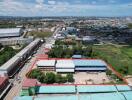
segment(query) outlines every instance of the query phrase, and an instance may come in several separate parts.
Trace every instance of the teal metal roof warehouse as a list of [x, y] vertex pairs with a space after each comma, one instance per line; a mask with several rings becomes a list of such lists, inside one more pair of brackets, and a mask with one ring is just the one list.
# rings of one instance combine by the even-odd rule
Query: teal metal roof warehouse
[[40, 86], [38, 92], [36, 93], [41, 94], [50, 94], [61, 93], [59, 94], [66, 93], [75, 93], [76, 92], [75, 87], [76, 86]]
[[53, 94], [45, 96], [40, 96], [34, 97], [34, 98], [30, 96], [18, 97], [16, 97], [12, 100], [128, 100], [132, 100], [132, 91], [130, 92], [120, 92], [106, 93], [101, 93], [87, 94], [81, 94], [75, 95], [77, 94], [69, 95], [71, 94], [67, 95], [57, 95], [57, 96], [55, 95], [51, 95]]
[[131, 91], [131, 88], [129, 86], [125, 85], [115, 85], [117, 86], [113, 85], [98, 85], [100, 86], [94, 85], [78, 85], [77, 87], [77, 91], [80, 93], [103, 93], [101, 92], [105, 93], [110, 92], [123, 91]]
[[35, 94], [38, 95], [33, 97], [31, 96], [24, 96], [20, 97], [16, 97], [12, 100], [132, 100], [132, 90], [129, 86], [125, 85], [75, 85], [77, 86], [73, 85], [47, 85], [43, 86], [40, 86], [38, 93]]

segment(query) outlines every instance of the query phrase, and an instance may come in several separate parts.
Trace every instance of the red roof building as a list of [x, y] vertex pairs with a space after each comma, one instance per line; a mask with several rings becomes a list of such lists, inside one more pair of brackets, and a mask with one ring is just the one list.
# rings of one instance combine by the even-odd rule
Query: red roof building
[[46, 53], [47, 53], [52, 49], [46, 48], [45, 48], [44, 51]]
[[46, 54], [42, 54], [38, 55], [38, 58], [42, 58], [47, 59], [48, 57], [48, 55]]
[[9, 82], [7, 77], [1, 77], [0, 75], [0, 94], [1, 94], [8, 84]]
[[22, 87], [24, 88], [35, 87], [37, 84], [37, 79], [25, 79], [23, 82]]

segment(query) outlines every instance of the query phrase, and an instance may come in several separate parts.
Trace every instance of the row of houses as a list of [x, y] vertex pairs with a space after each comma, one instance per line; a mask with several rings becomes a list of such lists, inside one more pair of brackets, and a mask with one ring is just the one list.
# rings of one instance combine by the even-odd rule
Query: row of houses
[[64, 72], [69, 72], [84, 71], [106, 71], [107, 67], [107, 64], [103, 61], [99, 59], [62, 59], [58, 60], [52, 59], [48, 59], [50, 60], [40, 60], [36, 62], [36, 66], [40, 69], [44, 71], [49, 71]]

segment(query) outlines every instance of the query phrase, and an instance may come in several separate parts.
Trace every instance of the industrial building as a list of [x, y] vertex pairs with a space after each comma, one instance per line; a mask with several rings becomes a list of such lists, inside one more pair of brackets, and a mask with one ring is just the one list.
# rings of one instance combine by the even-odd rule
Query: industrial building
[[23, 31], [23, 29], [19, 28], [1, 28], [0, 31], [0, 38], [11, 37], [18, 37], [22, 35]]
[[42, 70], [49, 71], [53, 70], [52, 71], [54, 70], [59, 73], [62, 72], [75, 72], [80, 71], [78, 72], [82, 71], [86, 72], [87, 71], [106, 71], [107, 67], [107, 65], [104, 61], [97, 59], [63, 59], [61, 60], [62, 59], [58, 60], [54, 61], [56, 60], [40, 60], [36, 63], [37, 67], [41, 69]]
[[20, 45], [24, 44], [28, 44], [32, 42], [33, 41], [33, 37], [26, 38], [20, 37], [14, 37], [12, 38], [4, 38], [0, 39], [0, 43], [3, 45], [15, 45], [20, 44]]
[[81, 59], [75, 59], [77, 60], [73, 60], [73, 61], [75, 65], [75, 70], [78, 71], [105, 71], [107, 69], [107, 65], [104, 61], [100, 60], [91, 60], [93, 59], [89, 60]]
[[20, 96], [15, 97], [13, 100], [44, 100], [42, 99], [49, 100], [132, 100], [132, 89], [127, 85], [46, 85], [44, 86], [39, 86], [39, 87], [36, 91], [36, 96], [33, 97], [32, 95], [30, 96], [25, 95], [27, 96], [24, 96], [20, 97]]
[[42, 60], [38, 61], [36, 65], [37, 65], [38, 68], [44, 71], [55, 71], [55, 62], [57, 61], [53, 60]]
[[57, 60], [56, 67], [56, 72], [74, 72], [75, 66], [72, 60]]
[[10, 59], [5, 63], [1, 66], [0, 67], [0, 75], [2, 76], [6, 76], [4, 75], [8, 76], [11, 76], [15, 74], [20, 68], [20, 65], [21, 67], [23, 63], [32, 53], [33, 55], [33, 51], [38, 48], [40, 41], [40, 39], [37, 39], [32, 42], [18, 53], [13, 57]]

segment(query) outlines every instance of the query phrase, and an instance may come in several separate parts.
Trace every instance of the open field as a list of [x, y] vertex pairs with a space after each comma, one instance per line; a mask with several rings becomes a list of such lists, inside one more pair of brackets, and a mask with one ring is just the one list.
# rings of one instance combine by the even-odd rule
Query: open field
[[122, 74], [123, 74], [122, 71], [124, 68], [128, 68], [128, 72], [125, 74], [129, 74], [132, 75], [132, 47], [127, 46], [123, 46], [109, 45], [101, 45], [99, 46], [93, 46], [93, 52], [94, 56], [92, 57], [100, 58], [104, 60], [109, 64], [113, 66], [116, 70], [117, 71], [121, 73]]
[[31, 36], [43, 38], [46, 37], [50, 37], [53, 33], [49, 31], [50, 32], [40, 32], [32, 31], [34, 32], [30, 32], [26, 35], [29, 36]]

